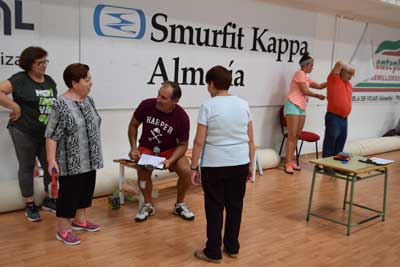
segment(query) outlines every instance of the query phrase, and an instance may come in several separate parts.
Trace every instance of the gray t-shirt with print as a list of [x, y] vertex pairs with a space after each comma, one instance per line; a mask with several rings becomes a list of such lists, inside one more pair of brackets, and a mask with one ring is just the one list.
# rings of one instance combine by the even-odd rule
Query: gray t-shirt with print
[[92, 99], [88, 96], [83, 102], [74, 101], [61, 95], [55, 102], [49, 117], [49, 121], [45, 133], [45, 137], [55, 140], [57, 144], [56, 159], [60, 169], [60, 175], [64, 176], [69, 175], [74, 175], [87, 172], [98, 169], [103, 167], [103, 158], [101, 148], [100, 129], [101, 119], [95, 107]]

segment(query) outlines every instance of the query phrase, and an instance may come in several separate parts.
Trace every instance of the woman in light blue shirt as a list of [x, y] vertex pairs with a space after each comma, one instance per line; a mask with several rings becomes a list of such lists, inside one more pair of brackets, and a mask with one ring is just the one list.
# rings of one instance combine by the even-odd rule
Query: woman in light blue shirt
[[198, 162], [200, 161], [201, 173], [201, 183], [204, 191], [205, 207], [207, 222], [207, 238], [206, 247], [202, 250], [197, 250], [194, 255], [201, 260], [213, 262], [221, 262], [222, 256], [221, 251], [222, 239], [221, 234], [223, 223], [223, 213], [226, 209], [225, 231], [223, 240], [224, 252], [230, 257], [236, 258], [240, 248], [238, 238], [240, 229], [242, 210], [247, 178], [251, 176], [254, 157], [253, 130], [250, 111], [247, 102], [236, 96], [231, 95], [228, 91], [232, 80], [232, 75], [227, 69], [221, 66], [215, 66], [206, 73], [206, 80], [211, 98], [201, 105], [198, 118], [197, 130], [193, 146], [193, 151], [191, 167], [192, 171], [192, 182], [198, 184], [200, 180], [200, 175]]

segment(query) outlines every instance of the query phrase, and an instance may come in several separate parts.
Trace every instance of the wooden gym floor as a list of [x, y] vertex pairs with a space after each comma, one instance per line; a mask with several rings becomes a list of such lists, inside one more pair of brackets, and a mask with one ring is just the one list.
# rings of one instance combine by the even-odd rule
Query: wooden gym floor
[[[292, 176], [286, 174], [280, 169], [265, 170], [264, 177], [257, 177], [256, 183], [248, 183], [245, 201], [240, 239], [241, 248], [238, 260], [225, 257], [221, 266], [308, 266], [400, 266], [400, 152], [390, 152], [378, 156], [397, 160], [389, 169], [389, 184], [387, 218], [383, 224], [378, 218], [355, 229], [350, 237], [345, 235], [345, 227], [313, 217], [308, 224], [305, 219], [311, 181], [312, 167], [307, 158], [302, 159], [303, 170]], [[205, 220], [202, 191], [200, 187], [193, 187], [188, 194], [187, 202], [197, 216], [194, 221], [188, 222], [170, 214], [175, 200], [175, 188], [162, 190], [159, 197], [155, 199], [156, 215], [142, 223], [133, 223], [133, 217], [137, 209], [137, 203], [127, 203], [118, 210], [110, 210], [107, 205], [107, 198], [96, 198], [89, 213], [92, 220], [102, 226], [101, 231], [96, 233], [78, 232], [82, 244], [75, 246], [68, 246], [55, 239], [55, 214], [41, 211], [43, 221], [35, 223], [29, 222], [25, 219], [22, 211], [0, 214], [0, 266], [183, 266], [214, 266], [214, 264], [197, 260], [193, 255], [195, 249], [202, 248], [205, 241]], [[337, 218], [343, 218], [344, 214], [341, 208], [344, 191], [344, 182], [339, 180], [333, 181], [327, 177], [317, 178], [316, 191], [314, 197], [313, 210]], [[380, 209], [382, 205], [383, 179], [380, 177], [357, 183], [355, 191], [355, 202]], [[370, 216], [370, 212], [354, 208], [354, 221]]]

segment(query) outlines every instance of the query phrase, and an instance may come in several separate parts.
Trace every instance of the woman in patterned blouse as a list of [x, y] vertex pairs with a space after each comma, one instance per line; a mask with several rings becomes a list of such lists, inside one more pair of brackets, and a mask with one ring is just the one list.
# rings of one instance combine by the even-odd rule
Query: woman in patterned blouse
[[100, 131], [101, 119], [95, 107], [93, 100], [88, 95], [92, 86], [91, 76], [88, 65], [76, 63], [68, 66], [63, 73], [64, 80], [69, 89], [55, 101], [45, 133], [48, 165], [49, 173], [57, 173], [59, 181], [59, 192], [57, 210], [57, 229], [56, 238], [69, 245], [75, 245], [80, 243], [80, 239], [76, 236], [72, 230], [78, 230], [94, 232], [100, 230], [100, 226], [88, 221], [85, 209], [90, 208], [96, 181], [96, 170], [103, 167], [103, 160], [101, 148]]

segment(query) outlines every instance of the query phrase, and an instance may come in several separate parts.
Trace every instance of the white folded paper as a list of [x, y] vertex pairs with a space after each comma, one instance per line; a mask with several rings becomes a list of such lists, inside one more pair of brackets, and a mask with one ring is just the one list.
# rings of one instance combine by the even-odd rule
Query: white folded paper
[[164, 169], [164, 164], [160, 163], [167, 159], [164, 157], [162, 157], [145, 154], [142, 154], [139, 159], [138, 164], [140, 166], [151, 166], [157, 169]]
[[383, 159], [383, 158], [372, 157], [372, 158], [369, 159], [375, 163], [375, 164], [380, 165], [384, 165], [395, 162], [392, 160]]

